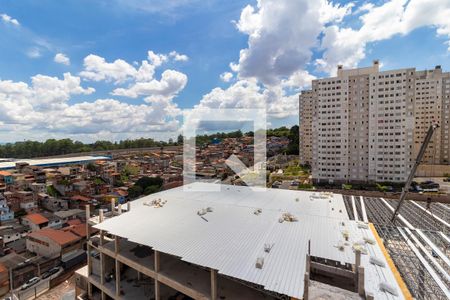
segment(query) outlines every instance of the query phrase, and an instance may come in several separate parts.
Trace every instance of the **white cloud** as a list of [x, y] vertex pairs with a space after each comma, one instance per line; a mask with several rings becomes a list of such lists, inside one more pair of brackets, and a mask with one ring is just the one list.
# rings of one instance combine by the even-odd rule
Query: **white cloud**
[[245, 80], [240, 80], [234, 83], [225, 89], [216, 87], [207, 94], [203, 96], [199, 104], [194, 109], [219, 108], [223, 109], [230, 108], [241, 108], [252, 109], [259, 108], [263, 109], [266, 108], [268, 116], [272, 118], [283, 118], [298, 114], [298, 95], [288, 95], [283, 88], [279, 86], [273, 87], [264, 87], [257, 83], [256, 79], [249, 79]]
[[168, 60], [168, 56], [164, 54], [159, 54], [155, 53], [152, 51], [148, 51], [148, 59], [150, 63], [156, 67], [160, 66]]
[[[154, 53], [150, 55], [152, 62], [144, 60], [137, 69], [123, 60], [117, 60], [109, 64], [104, 58], [94, 55], [87, 56], [85, 60], [84, 79], [97, 81], [101, 80], [110, 81], [118, 84], [130, 81], [129, 87], [121, 89], [123, 95], [135, 98], [142, 95], [144, 101], [139, 104], [132, 104], [119, 101], [115, 99], [99, 99], [91, 101], [84, 101], [73, 104], [69, 101], [76, 95], [80, 96], [91, 95], [95, 92], [95, 88], [82, 86], [80, 77], [65, 73], [62, 78], [55, 77], [39, 74], [32, 77], [30, 83], [0, 80], [0, 111], [5, 112], [0, 115], [1, 128], [8, 128], [9, 132], [20, 133], [25, 137], [34, 138], [63, 137], [82, 138], [86, 140], [95, 140], [101, 136], [110, 138], [147, 136], [159, 132], [158, 136], [172, 136], [177, 130], [179, 125], [176, 118], [180, 113], [178, 106], [173, 102], [173, 98], [183, 89], [187, 82], [187, 75], [174, 70], [166, 70], [162, 72], [160, 81], [154, 78], [155, 67], [164, 61], [164, 57]], [[4, 135], [0, 129], [0, 136]]]
[[230, 82], [234, 75], [232, 74], [234, 73], [229, 72], [225, 72], [221, 74], [220, 77], [222, 81], [226, 82]]
[[161, 76], [161, 80], [151, 79], [153, 80], [142, 82], [137, 82], [133, 84], [127, 88], [118, 88], [113, 91], [112, 94], [118, 96], [124, 96], [134, 98], [141, 96], [154, 96], [150, 99], [154, 99], [154, 97], [163, 97], [169, 99], [174, 98], [186, 85], [188, 79], [186, 75], [180, 72], [172, 70], [165, 70]]
[[343, 6], [339, 4], [334, 4], [331, 2], [326, 1], [322, 1], [322, 6], [320, 10], [320, 22], [324, 24], [331, 22], [341, 22], [345, 16], [349, 15], [350, 14], [353, 7], [354, 7], [354, 3], [349, 3]]
[[156, 68], [161, 66], [171, 58], [175, 60], [186, 60], [185, 56], [173, 51], [168, 54], [159, 54], [152, 51], [148, 51], [147, 56], [147, 60], [143, 60], [140, 65], [137, 63], [132, 65], [123, 60], [118, 59], [111, 63], [107, 62], [103, 57], [91, 54], [84, 59], [84, 64], [85, 70], [79, 73], [84, 78], [90, 80], [99, 81], [103, 80], [107, 81], [112, 81], [117, 85], [129, 82], [128, 86], [124, 87], [122, 86], [113, 90], [111, 94], [117, 96], [121, 96], [133, 98], [137, 98], [141, 96], [145, 96], [145, 101], [150, 102], [154, 102], [159, 99], [164, 99], [169, 102], [182, 91], [187, 84], [188, 78], [185, 74], [174, 70], [164, 70], [161, 75], [161, 80], [154, 78]]
[[17, 19], [15, 19], [10, 16], [6, 14], [0, 14], [0, 19], [6, 24], [13, 24], [11, 25], [19, 26], [20, 24]]
[[105, 58], [92, 54], [91, 54], [84, 58], [84, 65], [85, 71], [80, 72], [80, 76], [86, 79], [94, 81], [102, 81], [113, 82], [116, 84], [122, 83], [134, 77], [137, 72], [135, 68], [122, 59], [118, 59], [111, 63], [106, 62]]
[[169, 53], [169, 56], [175, 60], [176, 61], [182, 61], [184, 62], [189, 60], [189, 57], [186, 55], [177, 53], [176, 51], [173, 51]]
[[58, 63], [66, 65], [70, 65], [70, 58], [66, 55], [62, 53], [57, 53], [54, 58], [54, 60], [57, 64]]
[[289, 78], [285, 79], [282, 80], [281, 85], [284, 88], [291, 89], [297, 91], [298, 91], [307, 87], [310, 87], [312, 80], [316, 79], [316, 77], [308, 72], [303, 70], [299, 70], [291, 75]]
[[32, 83], [31, 90], [34, 96], [29, 99], [35, 110], [46, 110], [50, 108], [66, 107], [66, 102], [70, 99], [71, 95], [88, 95], [94, 93], [95, 89], [91, 87], [87, 88], [84, 88], [80, 86], [81, 81], [79, 77], [74, 76], [69, 73], [64, 73], [64, 78], [61, 80], [57, 78], [38, 74], [38, 75], [32, 77]]
[[[325, 29], [321, 47], [325, 50], [324, 56], [316, 61], [319, 70], [325, 71], [331, 73], [335, 73], [336, 65], [342, 64], [346, 67], [353, 67], [357, 66], [358, 62], [365, 58], [367, 45], [373, 42], [389, 39], [396, 35], [405, 35], [418, 28], [422, 27], [431, 26], [435, 28], [438, 35], [447, 37], [450, 41], [450, 1], [431, 0], [427, 1], [415, 0], [390, 0], [378, 6], [369, 3], [362, 6], [355, 11], [360, 14], [361, 27], [356, 29], [344, 27], [340, 27], [336, 25], [330, 26]], [[448, 43], [450, 52], [450, 42], [446, 42]]]
[[17, 132], [29, 131], [44, 132], [47, 137], [56, 134], [60, 136], [67, 135], [92, 135], [91, 139], [96, 139], [95, 133], [108, 132], [112, 134], [125, 133], [148, 133], [166, 131], [176, 131], [178, 124], [175, 118], [180, 112], [176, 104], [169, 100], [161, 99], [155, 99], [150, 105], [146, 104], [135, 105], [121, 102], [114, 99], [98, 99], [92, 102], [83, 102], [70, 105], [68, 101], [72, 95], [85, 95], [93, 93], [94, 89], [80, 87], [81, 78], [65, 73], [63, 79], [41, 75], [33, 76], [31, 86], [23, 82], [0, 81], [0, 110], [4, 112], [0, 117], [1, 126]]
[[242, 10], [240, 18], [236, 25], [239, 31], [248, 35], [248, 47], [240, 51], [239, 66], [233, 65], [234, 69], [239, 71], [239, 78], [255, 78], [267, 85], [276, 85], [284, 78], [288, 78], [294, 73], [305, 68], [312, 57], [312, 48], [318, 45], [318, 37], [326, 23], [339, 22], [350, 12], [352, 4], [343, 5], [329, 3], [325, 0], [306, 0], [302, 1], [276, 0], [258, 0], [256, 7], [249, 5]]

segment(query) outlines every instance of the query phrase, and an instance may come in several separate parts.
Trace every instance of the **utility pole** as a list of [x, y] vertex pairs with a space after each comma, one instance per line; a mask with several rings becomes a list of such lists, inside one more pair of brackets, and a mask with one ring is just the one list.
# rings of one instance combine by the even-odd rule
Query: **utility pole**
[[416, 172], [417, 168], [421, 162], [426, 150], [429, 143], [430, 142], [434, 132], [440, 126], [437, 124], [432, 124], [429, 128], [416, 159], [416, 160], [412, 168], [404, 187], [398, 204], [393, 214], [391, 221], [394, 222], [399, 211], [403, 203], [410, 188], [411, 184]]

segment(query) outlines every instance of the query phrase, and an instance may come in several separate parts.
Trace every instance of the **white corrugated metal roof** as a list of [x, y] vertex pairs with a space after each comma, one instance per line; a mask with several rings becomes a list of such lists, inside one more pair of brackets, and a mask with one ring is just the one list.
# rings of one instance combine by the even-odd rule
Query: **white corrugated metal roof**
[[[222, 186], [222, 192], [189, 192], [189, 186], [165, 191], [136, 200], [131, 203], [131, 211], [105, 221], [95, 227], [132, 241], [178, 257], [185, 261], [206, 267], [216, 269], [219, 273], [261, 285], [268, 290], [298, 298], [303, 298], [303, 281], [308, 240], [311, 240], [311, 255], [330, 259], [344, 263], [354, 263], [355, 256], [351, 248], [352, 242], [361, 241], [365, 235], [374, 239], [371, 230], [358, 228], [356, 221], [349, 221], [342, 196], [337, 194], [325, 199], [309, 197], [314, 193], [296, 191], [271, 189], [255, 191], [247, 187]], [[362, 255], [362, 263], [366, 269], [366, 290], [372, 292], [376, 299], [402, 299], [379, 291], [378, 284], [383, 280], [395, 286], [400, 296], [400, 290], [390, 269], [372, 266], [367, 255]], [[346, 246], [344, 251], [340, 251], [335, 247], [342, 239], [342, 233], [346, 229], [350, 234], [350, 246]], [[279, 223], [278, 218], [285, 212], [290, 212], [298, 218], [298, 222], [287, 222]], [[155, 208], [143, 204], [158, 198], [168, 201], [162, 208]], [[384, 260], [384, 256], [377, 245], [367, 245], [368, 252]], [[207, 221], [197, 215], [197, 210], [212, 206], [213, 211], [203, 216]], [[264, 256], [264, 265], [262, 269], [255, 268], [256, 258]], [[275, 244], [269, 254], [264, 252], [264, 243]], [[253, 214], [256, 208], [262, 208], [262, 213], [258, 215]]]
[[32, 166], [48, 166], [57, 165], [82, 163], [91, 161], [100, 160], [109, 160], [112, 158], [105, 156], [81, 156], [77, 157], [58, 158], [46, 159], [19, 159], [12, 161], [0, 162], [0, 169], [12, 169], [16, 167], [16, 163], [27, 163]]

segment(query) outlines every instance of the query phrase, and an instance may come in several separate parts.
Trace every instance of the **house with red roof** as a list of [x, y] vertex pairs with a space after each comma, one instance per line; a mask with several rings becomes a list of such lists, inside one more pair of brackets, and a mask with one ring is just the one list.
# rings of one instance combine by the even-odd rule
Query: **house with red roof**
[[70, 231], [62, 230], [57, 230], [49, 228], [44, 228], [44, 229], [33, 232], [28, 235], [26, 240], [26, 244], [27, 250], [33, 253], [49, 258], [60, 257], [65, 254], [82, 248], [82, 238]]
[[41, 214], [39, 213], [31, 213], [33, 214], [29, 214], [22, 217], [22, 224], [26, 226], [29, 226], [32, 231], [36, 231], [48, 226], [49, 222], [49, 220]]

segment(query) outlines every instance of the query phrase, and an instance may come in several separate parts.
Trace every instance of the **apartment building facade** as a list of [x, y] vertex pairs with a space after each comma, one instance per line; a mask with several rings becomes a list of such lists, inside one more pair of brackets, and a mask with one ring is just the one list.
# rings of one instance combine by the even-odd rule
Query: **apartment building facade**
[[417, 71], [413, 68], [384, 71], [379, 72], [379, 61], [374, 61], [373, 65], [369, 67], [346, 70], [339, 66], [335, 77], [313, 80], [311, 90], [302, 92], [299, 98], [300, 104], [300, 162], [311, 165], [313, 179], [317, 182], [402, 182], [406, 180], [429, 126], [433, 123], [437, 123], [441, 126], [435, 134], [426, 152], [423, 163], [432, 165], [449, 164], [449, 155], [450, 73], [444, 73], [439, 65], [434, 70]]

